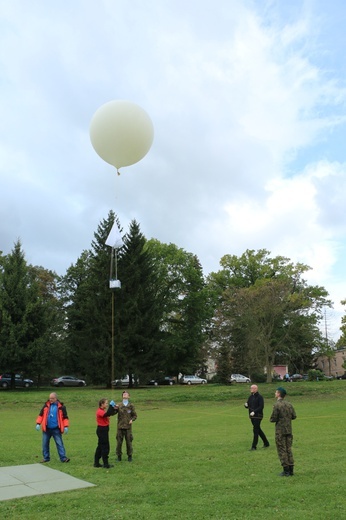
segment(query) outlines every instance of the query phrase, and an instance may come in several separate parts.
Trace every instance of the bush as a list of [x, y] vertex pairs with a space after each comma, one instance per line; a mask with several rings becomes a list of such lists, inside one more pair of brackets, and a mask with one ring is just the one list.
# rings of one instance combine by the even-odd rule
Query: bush
[[267, 380], [267, 375], [263, 373], [254, 373], [250, 375], [251, 381], [255, 383], [265, 383]]
[[314, 369], [312, 369], [308, 371], [308, 379], [309, 381], [313, 381], [324, 380], [324, 375], [322, 371]]
[[222, 382], [221, 379], [220, 375], [216, 374], [208, 381], [211, 383], [220, 383]]

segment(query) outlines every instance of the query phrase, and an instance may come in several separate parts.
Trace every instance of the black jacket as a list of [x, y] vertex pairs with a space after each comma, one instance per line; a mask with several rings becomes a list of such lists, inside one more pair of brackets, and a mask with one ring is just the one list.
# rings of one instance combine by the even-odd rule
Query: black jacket
[[249, 414], [254, 411], [255, 415], [252, 417], [255, 418], [263, 418], [264, 400], [262, 396], [257, 392], [255, 393], [250, 395], [247, 401]]

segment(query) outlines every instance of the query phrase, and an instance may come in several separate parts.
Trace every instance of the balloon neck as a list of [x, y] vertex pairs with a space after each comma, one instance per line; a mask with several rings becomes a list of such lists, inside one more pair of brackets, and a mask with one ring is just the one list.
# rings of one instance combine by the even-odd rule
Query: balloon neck
[[118, 168], [117, 171], [118, 176], [120, 176], [120, 172]]

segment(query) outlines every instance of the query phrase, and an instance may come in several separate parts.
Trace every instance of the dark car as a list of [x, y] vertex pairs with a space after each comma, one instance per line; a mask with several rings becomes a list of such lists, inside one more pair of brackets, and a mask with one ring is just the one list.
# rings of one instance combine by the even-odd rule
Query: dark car
[[150, 385], [158, 386], [159, 385], [168, 385], [173, 386], [171, 385], [175, 384], [175, 379], [171, 377], [167, 376], [160, 378], [155, 378], [150, 380], [147, 384]]
[[86, 382], [73, 376], [60, 376], [62, 377], [54, 378], [50, 383], [54, 386], [62, 387], [66, 386], [71, 387], [81, 387], [86, 386]]
[[[34, 381], [30, 379], [24, 378], [19, 374], [15, 374], [15, 387], [21, 387], [28, 388], [34, 385]], [[4, 388], [5, 389], [11, 386], [11, 374], [3, 374], [1, 375], [0, 376], [0, 387]]]
[[342, 380], [346, 379], [346, 371], [343, 375], [339, 376], [337, 376], [337, 379]]

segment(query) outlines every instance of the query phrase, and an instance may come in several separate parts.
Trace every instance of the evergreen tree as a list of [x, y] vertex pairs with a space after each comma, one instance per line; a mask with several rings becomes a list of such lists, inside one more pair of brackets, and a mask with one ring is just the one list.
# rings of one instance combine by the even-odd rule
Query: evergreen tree
[[27, 369], [36, 379], [38, 386], [43, 382], [47, 382], [47, 378], [50, 379], [50, 372], [54, 367], [56, 358], [59, 357], [60, 338], [64, 333], [64, 324], [62, 304], [59, 298], [58, 288], [59, 280], [57, 274], [40, 266], [29, 266], [29, 274], [33, 284], [37, 285], [39, 297], [35, 318], [32, 322], [36, 329], [35, 339], [28, 346], [28, 354], [29, 358]]
[[[67, 332], [65, 341], [66, 361], [66, 370], [71, 370], [80, 374], [90, 381], [96, 383], [110, 382], [112, 362], [112, 342], [114, 341], [115, 371], [119, 375], [129, 374], [132, 382], [132, 375], [146, 372], [158, 365], [159, 355], [159, 336], [160, 304], [157, 297], [157, 289], [155, 269], [149, 252], [144, 250], [145, 239], [135, 221], [131, 223], [129, 231], [124, 239], [124, 246], [118, 253], [118, 269], [121, 288], [111, 292], [110, 285], [111, 247], [104, 245], [114, 223], [121, 227], [112, 211], [107, 218], [103, 220], [98, 227], [90, 251], [85, 251], [78, 260], [75, 266], [70, 266], [62, 284], [66, 312]], [[114, 317], [114, 337], [112, 331], [112, 317]]]
[[0, 362], [2, 367], [12, 375], [12, 386], [14, 386], [14, 373], [34, 368], [36, 374], [40, 374], [47, 365], [49, 356], [40, 354], [45, 347], [48, 352], [52, 344], [46, 345], [52, 331], [56, 315], [55, 312], [56, 308], [50, 284], [54, 284], [55, 275], [43, 269], [27, 265], [19, 239], [15, 244], [13, 250], [9, 255], [2, 257], [2, 266], [0, 280]]
[[62, 281], [61, 287], [66, 315], [67, 330], [64, 342], [65, 360], [64, 371], [72, 371], [81, 375], [90, 381], [96, 383], [110, 383], [111, 369], [111, 293], [109, 285], [111, 249], [105, 243], [116, 218], [114, 212], [110, 211], [107, 218], [102, 220], [94, 234], [91, 249], [82, 253], [76, 264], [70, 267]]
[[115, 299], [117, 332], [116, 367], [120, 368], [120, 374], [129, 374], [131, 387], [133, 383], [132, 376], [152, 372], [159, 367], [161, 359], [160, 354], [160, 325], [162, 310], [157, 273], [153, 259], [149, 251], [145, 247], [146, 241], [137, 222], [133, 220], [130, 224], [129, 230], [124, 239], [124, 245], [119, 256], [119, 276], [121, 283], [121, 289], [115, 292]]

